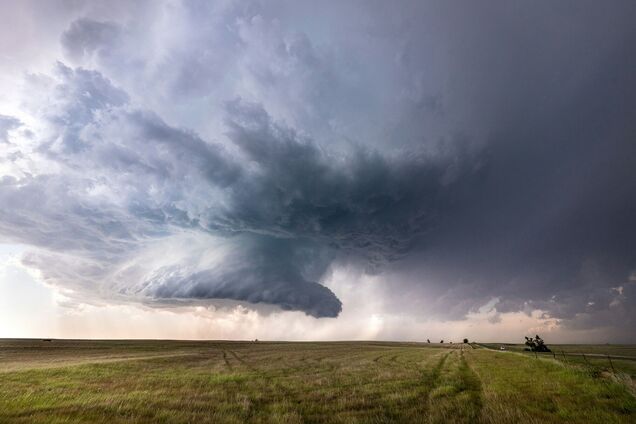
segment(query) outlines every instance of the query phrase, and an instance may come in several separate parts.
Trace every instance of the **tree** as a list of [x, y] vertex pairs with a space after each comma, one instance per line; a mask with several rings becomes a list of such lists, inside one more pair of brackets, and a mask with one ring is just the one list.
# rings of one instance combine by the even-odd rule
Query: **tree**
[[524, 349], [527, 351], [538, 352], [552, 352], [547, 346], [543, 340], [539, 335], [536, 335], [535, 338], [525, 336], [525, 345], [528, 346]]
[[463, 341], [463, 343], [468, 344], [469, 342], [470, 341], [466, 338], [464, 338]]

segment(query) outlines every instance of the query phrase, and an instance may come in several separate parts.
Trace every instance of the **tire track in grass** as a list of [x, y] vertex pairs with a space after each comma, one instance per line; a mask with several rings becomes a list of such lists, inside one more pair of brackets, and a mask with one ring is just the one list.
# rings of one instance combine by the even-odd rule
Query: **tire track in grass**
[[426, 373], [426, 368], [424, 371], [426, 375], [425, 379], [431, 383], [431, 387], [433, 387], [433, 383], [436, 383], [439, 378], [441, 371], [445, 364], [450, 353], [446, 352], [440, 359], [436, 365], [431, 371], [430, 373]]
[[[393, 422], [416, 423], [425, 422], [429, 408], [429, 396], [439, 383], [441, 371], [445, 366], [450, 352], [444, 352], [439, 355], [428, 357], [422, 362], [415, 356], [404, 362], [398, 359], [402, 354], [393, 355], [389, 353], [382, 356], [387, 359], [381, 362], [382, 366], [403, 368], [414, 373], [415, 378], [411, 379], [412, 384], [408, 384], [409, 379], [403, 375], [393, 379], [385, 380], [381, 383], [391, 385], [396, 383], [401, 387], [397, 390], [405, 390], [411, 394], [392, 408], [387, 408], [380, 412], [376, 418], [376, 422]], [[370, 380], [367, 384], [372, 385], [378, 384]]]
[[378, 356], [373, 359], [373, 362], [379, 362], [380, 359], [386, 356], [386, 354], [382, 354]]
[[[261, 397], [254, 397], [250, 395], [246, 395], [244, 402], [246, 406], [246, 409], [244, 417], [245, 421], [249, 421], [255, 419], [258, 413], [265, 410], [267, 403], [265, 399]], [[235, 352], [229, 349], [229, 353], [243, 366], [248, 370], [261, 379], [266, 379], [265, 374], [255, 367], [248, 363]]]
[[[281, 399], [286, 400], [292, 405], [289, 412], [291, 414], [297, 413], [302, 419], [302, 414], [295, 405], [299, 403], [296, 394], [292, 392], [289, 388], [285, 386], [279, 378], [274, 378], [265, 371], [258, 368], [252, 364], [246, 361], [235, 352], [229, 349], [229, 352], [240, 364], [244, 366], [257, 377], [268, 384], [271, 384], [282, 393]], [[254, 419], [258, 413], [264, 411], [268, 404], [263, 397], [256, 399], [251, 399], [251, 403], [246, 415], [246, 420]]]
[[454, 350], [448, 357], [452, 360], [446, 362], [445, 367], [440, 369], [440, 373], [436, 386], [431, 392], [429, 398], [429, 423], [444, 423], [452, 421], [454, 423], [474, 423], [480, 421], [483, 404], [481, 381], [468, 364], [464, 356], [464, 352]]
[[[412, 422], [398, 419], [404, 413], [388, 403], [382, 407], [383, 402], [387, 401], [387, 396], [391, 396], [392, 385], [404, 380], [404, 376], [388, 379], [385, 374], [393, 372], [390, 368], [392, 364], [383, 359], [389, 355], [355, 350], [351, 352], [346, 361], [339, 360], [334, 362], [334, 355], [326, 363], [327, 368], [321, 368], [312, 374], [314, 380], [320, 376], [326, 375], [328, 381], [305, 391], [302, 406], [301, 416], [305, 422], [325, 423], [348, 422], [373, 422], [377, 423], [400, 422]], [[320, 418], [327, 412], [331, 415], [331, 421]]]
[[231, 371], [233, 370], [233, 368], [228, 359], [227, 352], [224, 350], [222, 350], [223, 359], [227, 368]]
[[421, 405], [424, 405], [424, 411], [421, 412], [421, 416], [426, 416], [426, 412], [430, 410], [430, 396], [432, 391], [439, 385], [441, 372], [444, 367], [448, 357], [449, 357], [449, 352], [445, 352], [437, 363], [432, 369], [425, 368], [421, 369], [422, 377], [420, 385], [423, 389], [421, 396]]
[[248, 370], [253, 371], [257, 371], [253, 366], [249, 364], [244, 360], [236, 354], [237, 353], [229, 349], [229, 353], [241, 364], [245, 366]]
[[470, 366], [467, 361], [462, 350], [460, 357], [460, 369], [459, 369], [463, 384], [462, 389], [466, 393], [469, 400], [469, 404], [472, 408], [469, 414], [470, 422], [475, 422], [480, 419], [483, 407], [483, 389], [481, 379]]

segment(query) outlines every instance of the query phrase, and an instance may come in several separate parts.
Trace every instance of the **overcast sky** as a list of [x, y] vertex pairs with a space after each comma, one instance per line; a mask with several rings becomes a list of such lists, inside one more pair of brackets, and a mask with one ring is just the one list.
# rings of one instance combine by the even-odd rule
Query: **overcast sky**
[[636, 342], [636, 3], [630, 0], [490, 1], [309, 1], [0, 1], [0, 337], [101, 337], [424, 340], [430, 338], [517, 341], [538, 332], [549, 342]]

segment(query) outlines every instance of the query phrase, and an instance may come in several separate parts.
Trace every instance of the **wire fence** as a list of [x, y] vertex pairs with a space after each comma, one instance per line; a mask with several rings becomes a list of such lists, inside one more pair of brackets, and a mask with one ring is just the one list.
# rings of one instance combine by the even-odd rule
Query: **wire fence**
[[[549, 352], [542, 352], [519, 350], [511, 350], [509, 351], [525, 354], [537, 358], [551, 358], [565, 363], [578, 364], [583, 364], [589, 366], [602, 366], [612, 370], [613, 373], [617, 373], [614, 361], [636, 361], [636, 356], [614, 355], [602, 353], [568, 352], [562, 350], [554, 349]], [[479, 347], [497, 351], [502, 351], [488, 345], [478, 344]], [[508, 351], [506, 348], [504, 351]]]
[[600, 361], [609, 366], [613, 373], [617, 373], [612, 360], [625, 360], [636, 361], [636, 357], [614, 355], [593, 353], [571, 352], [559, 351], [554, 350], [550, 352], [541, 353], [537, 352], [527, 352], [531, 354], [534, 353], [535, 358], [542, 357], [548, 357], [552, 356], [553, 359], [562, 361], [567, 363], [569, 357], [571, 363], [577, 359], [582, 359], [584, 364], [589, 366], [596, 365], [601, 365]]

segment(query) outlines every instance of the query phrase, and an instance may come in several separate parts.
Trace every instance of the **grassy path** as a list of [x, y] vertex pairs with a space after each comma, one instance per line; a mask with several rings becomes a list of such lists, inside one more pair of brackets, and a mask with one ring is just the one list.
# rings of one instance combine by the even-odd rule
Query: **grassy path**
[[482, 396], [481, 381], [468, 365], [463, 352], [454, 351], [450, 355], [450, 359], [440, 376], [440, 382], [431, 394], [429, 401], [431, 405], [430, 422], [439, 423], [455, 422], [460, 423], [474, 423], [480, 419], [482, 406]]

